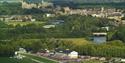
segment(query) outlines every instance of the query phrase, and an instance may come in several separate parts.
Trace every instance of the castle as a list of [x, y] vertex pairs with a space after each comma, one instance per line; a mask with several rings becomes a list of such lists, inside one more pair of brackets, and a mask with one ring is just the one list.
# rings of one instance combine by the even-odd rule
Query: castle
[[41, 8], [49, 6], [53, 6], [53, 4], [52, 3], [44, 2], [44, 0], [21, 0], [22, 6], [22, 8], [28, 9], [35, 8]]

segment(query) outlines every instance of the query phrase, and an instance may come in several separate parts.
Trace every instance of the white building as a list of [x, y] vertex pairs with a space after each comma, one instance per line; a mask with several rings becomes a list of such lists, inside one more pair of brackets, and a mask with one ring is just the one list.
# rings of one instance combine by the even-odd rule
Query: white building
[[121, 59], [121, 62], [125, 62], [125, 59]]
[[78, 57], [78, 52], [74, 51], [70, 52], [70, 54], [68, 56], [73, 59], [77, 59]]
[[26, 53], [27, 52], [26, 49], [22, 48], [19, 48], [18, 54], [19, 53]]

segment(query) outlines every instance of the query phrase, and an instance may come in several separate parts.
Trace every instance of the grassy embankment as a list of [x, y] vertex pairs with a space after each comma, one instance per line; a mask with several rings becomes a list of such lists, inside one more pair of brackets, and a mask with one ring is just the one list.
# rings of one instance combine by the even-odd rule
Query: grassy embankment
[[27, 55], [25, 54], [26, 57], [22, 59], [18, 59], [6, 57], [0, 57], [0, 63], [59, 63], [57, 62], [53, 60], [52, 60], [42, 57], [32, 55], [28, 55], [27, 53]]

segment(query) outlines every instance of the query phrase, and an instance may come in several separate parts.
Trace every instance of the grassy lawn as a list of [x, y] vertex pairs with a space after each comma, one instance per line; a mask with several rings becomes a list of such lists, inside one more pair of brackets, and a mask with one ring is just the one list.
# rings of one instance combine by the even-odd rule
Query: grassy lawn
[[[88, 61], [84, 60], [86, 61], [80, 62], [79, 63], [103, 63], [105, 62], [94, 60], [89, 60], [91, 61], [86, 60]], [[69, 62], [72, 63], [77, 63], [79, 62]]]
[[58, 63], [56, 62], [55, 61], [44, 58], [31, 55], [25, 55], [26, 57], [22, 59], [18, 59], [6, 57], [0, 57], [0, 63]]
[[57, 61], [53, 60], [43, 57], [39, 57], [34, 55], [28, 54], [22, 54], [31, 59], [34, 59], [40, 61], [44, 63], [59, 63]]
[[103, 63], [103, 62], [95, 60], [90, 60], [92, 61], [84, 61], [81, 63]]
[[28, 58], [25, 58], [21, 60], [13, 58], [5, 57], [0, 57], [0, 63], [38, 63], [34, 61], [32, 61]]

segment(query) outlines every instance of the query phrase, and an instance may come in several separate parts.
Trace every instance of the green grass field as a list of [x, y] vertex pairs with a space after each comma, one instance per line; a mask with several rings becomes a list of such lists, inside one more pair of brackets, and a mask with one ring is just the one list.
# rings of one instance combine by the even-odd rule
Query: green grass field
[[25, 58], [21, 60], [13, 58], [5, 57], [0, 57], [0, 63], [38, 63], [34, 61], [32, 61], [28, 58]]
[[58, 63], [58, 61], [46, 58], [41, 56], [42, 57], [39, 57], [35, 55], [27, 54], [22, 54], [31, 59], [34, 59], [43, 63]]
[[[92, 60], [88, 61], [87, 59], [87, 61], [85, 60], [82, 62], [79, 63], [104, 63], [104, 62], [96, 60]], [[72, 63], [78, 63], [76, 62], [69, 62]]]
[[32, 55], [25, 55], [26, 57], [22, 59], [18, 59], [6, 57], [0, 57], [0, 63], [59, 63], [57, 62], [56, 61], [45, 58]]
[[22, 26], [30, 24], [43, 24], [45, 22], [33, 22], [29, 21], [25, 22], [14, 22], [16, 21], [12, 22], [14, 21], [8, 21], [10, 22], [5, 22], [9, 25], [14, 25], [12, 26], [21, 25]]

